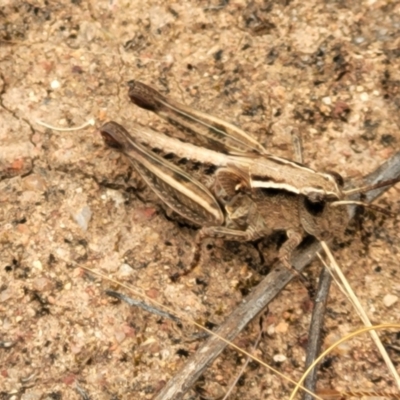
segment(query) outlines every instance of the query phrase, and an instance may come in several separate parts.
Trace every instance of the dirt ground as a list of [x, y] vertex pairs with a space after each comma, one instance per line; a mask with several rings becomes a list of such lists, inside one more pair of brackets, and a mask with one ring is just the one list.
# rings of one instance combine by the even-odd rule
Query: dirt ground
[[[292, 158], [291, 133], [294, 128], [302, 135], [306, 163], [315, 169], [334, 170], [354, 180], [374, 169], [400, 149], [400, 1], [247, 1], [243, 0], [175, 2], [167, 0], [116, 1], [40, 1], [0, 0], [0, 393], [3, 399], [151, 399], [202, 342], [193, 338], [197, 330], [186, 322], [181, 329], [173, 322], [119, 302], [104, 293], [111, 288], [138, 299], [138, 294], [84, 271], [88, 267], [129, 286], [175, 311], [208, 326], [220, 324], [259, 279], [260, 257], [254, 245], [214, 241], [203, 247], [202, 265], [176, 283], [168, 278], [189, 260], [196, 231], [171, 219], [123, 156], [105, 147], [96, 127], [111, 119], [128, 127], [133, 120], [171, 134], [174, 128], [128, 102], [126, 81], [141, 80], [173, 98], [241, 126], [277, 155]], [[353, 227], [345, 238], [345, 246], [334, 253], [373, 323], [400, 323], [399, 220], [366, 211], [364, 221]], [[263, 323], [264, 335], [255, 354], [295, 380], [302, 375], [311, 305], [303, 286], [293, 281], [271, 305]], [[397, 390], [369, 336], [359, 336], [325, 359], [318, 383], [319, 389], [354, 390]], [[292, 386], [251, 361], [230, 399], [288, 399]], [[218, 399], [226, 392], [246, 358], [229, 349], [209, 369], [187, 399]], [[325, 347], [362, 324], [343, 294], [333, 287], [329, 300], [325, 332]], [[380, 332], [395, 365], [399, 368], [400, 332]], [[260, 331], [259, 321], [254, 321], [235, 342], [249, 351]], [[400, 185], [390, 190], [378, 203], [398, 215]], [[74, 132], [48, 129], [42, 123], [61, 128], [79, 127], [93, 118], [96, 124]], [[315, 285], [321, 265], [316, 262], [307, 272]]]

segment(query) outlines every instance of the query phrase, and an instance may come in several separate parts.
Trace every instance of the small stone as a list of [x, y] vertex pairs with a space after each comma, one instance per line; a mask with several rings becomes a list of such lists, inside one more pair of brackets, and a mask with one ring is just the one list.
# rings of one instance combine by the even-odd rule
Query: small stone
[[36, 260], [32, 262], [33, 269], [34, 268], [39, 270], [43, 270], [43, 268], [42, 263], [38, 260]]
[[156, 288], [152, 288], [150, 289], [145, 291], [146, 296], [152, 299], [156, 299], [159, 295], [159, 290], [155, 289]]
[[148, 235], [147, 236], [147, 242], [150, 243], [154, 243], [158, 241], [160, 236], [157, 232], [153, 232]]
[[23, 185], [25, 189], [33, 191], [42, 192], [46, 190], [46, 184], [44, 180], [41, 176], [35, 174], [31, 174], [23, 179]]
[[360, 44], [362, 44], [365, 40], [365, 38], [361, 36], [359, 36], [355, 38], [354, 41], [355, 43], [359, 45]]
[[171, 68], [171, 67], [174, 63], [174, 58], [172, 54], [168, 54], [164, 57], [163, 62], [163, 66], [166, 68]]
[[268, 326], [267, 330], [267, 334], [270, 336], [273, 336], [275, 333], [275, 327], [272, 323], [272, 325]]
[[131, 266], [125, 263], [124, 263], [119, 267], [118, 274], [121, 277], [129, 277], [133, 272], [133, 270]]
[[332, 103], [332, 101], [330, 97], [328, 96], [323, 98], [322, 97], [322, 102], [326, 105], [331, 105]]
[[133, 214], [133, 218], [135, 221], [142, 222], [149, 220], [155, 215], [156, 215], [157, 210], [153, 207], [147, 207], [143, 208], [139, 208], [134, 210]]
[[59, 86], [61, 86], [59, 81], [58, 80], [54, 80], [50, 83], [51, 89], [55, 90], [59, 88], [61, 87]]
[[33, 288], [37, 291], [41, 292], [50, 290], [54, 287], [53, 282], [49, 279], [45, 277], [37, 277], [33, 282]]
[[383, 304], [388, 308], [394, 305], [398, 300], [398, 296], [392, 294], [388, 294], [384, 296], [383, 300]]
[[122, 343], [125, 339], [126, 337], [125, 333], [121, 330], [118, 330], [114, 332], [114, 334], [115, 338], [118, 343]]
[[91, 218], [92, 214], [90, 207], [86, 205], [79, 212], [74, 215], [74, 219], [78, 224], [81, 228], [81, 229], [85, 231], [88, 229], [88, 225]]
[[[10, 348], [14, 346], [15, 342], [9, 341], [6, 341], [2, 342], [3, 349], [4, 348]], [[8, 372], [3, 370], [2, 372], [2, 376], [6, 377], [8, 377], [3, 375], [7, 373]]]
[[6, 289], [0, 292], [0, 303], [8, 301], [12, 296], [13, 294], [12, 290], [9, 288]]
[[153, 337], [149, 337], [148, 339], [144, 341], [141, 345], [141, 347], [147, 346], [157, 342], [157, 340]]
[[124, 325], [123, 328], [123, 330], [126, 336], [132, 338], [133, 336], [134, 338], [136, 334], [136, 330], [130, 326], [128, 325]]
[[368, 101], [369, 97], [368, 93], [364, 92], [360, 94], [360, 100], [364, 102]]
[[287, 360], [286, 356], [285, 356], [282, 354], [277, 354], [273, 356], [273, 360], [278, 363], [281, 363]]
[[288, 330], [288, 323], [284, 322], [281, 322], [277, 324], [275, 328], [276, 333], [286, 333]]

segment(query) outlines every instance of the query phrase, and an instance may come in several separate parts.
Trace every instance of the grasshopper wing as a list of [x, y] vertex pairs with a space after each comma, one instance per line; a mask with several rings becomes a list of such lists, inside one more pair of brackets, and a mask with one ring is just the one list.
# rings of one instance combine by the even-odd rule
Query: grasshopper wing
[[206, 187], [179, 168], [135, 141], [134, 139], [125, 128], [115, 122], [111, 121], [100, 127], [100, 132], [107, 145], [118, 149], [124, 153], [144, 180], [163, 202], [180, 215], [192, 222], [201, 226], [214, 226], [223, 224], [224, 220], [224, 215], [217, 201], [211, 193]]
[[208, 148], [228, 154], [234, 154], [253, 153], [267, 155], [266, 149], [252, 137], [239, 128], [218, 118], [196, 110], [191, 108], [172, 99], [166, 97], [154, 89], [138, 81], [131, 80], [128, 84], [129, 86], [129, 96], [132, 102], [138, 106], [145, 109], [150, 110], [187, 133], [194, 139], [200, 142], [199, 144]]

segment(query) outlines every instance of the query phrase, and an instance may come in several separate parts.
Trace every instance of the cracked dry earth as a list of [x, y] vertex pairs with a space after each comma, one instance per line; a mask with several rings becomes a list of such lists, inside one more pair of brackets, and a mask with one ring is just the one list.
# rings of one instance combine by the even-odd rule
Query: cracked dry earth
[[[354, 180], [368, 173], [400, 149], [400, 3], [375, 0], [353, 2], [331, 1], [190, 1], [37, 1], [1, 0], [0, 11], [0, 399], [151, 399], [197, 348], [202, 339], [195, 340], [196, 329], [187, 322], [180, 328], [173, 322], [107, 297], [105, 290], [111, 288], [136, 298], [138, 294], [85, 271], [86, 267], [110, 277], [207, 326], [219, 325], [260, 279], [261, 257], [253, 244], [225, 243], [219, 240], [204, 244], [201, 265], [177, 283], [168, 278], [188, 262], [196, 230], [172, 219], [122, 156], [105, 147], [96, 128], [110, 119], [128, 126], [132, 120], [175, 135], [174, 128], [128, 103], [126, 81], [139, 79], [178, 100], [241, 126], [276, 154], [291, 158], [291, 131], [295, 129], [303, 136], [305, 160], [312, 168], [336, 171]], [[400, 323], [399, 219], [368, 212], [348, 232], [343, 245], [334, 254], [373, 323]], [[302, 374], [312, 304], [300, 283], [294, 281], [274, 300], [263, 320], [264, 335], [255, 354], [296, 381]], [[319, 389], [396, 391], [395, 385], [369, 337], [359, 336], [325, 359], [318, 381]], [[252, 361], [230, 396], [234, 399], [287, 399], [292, 386]], [[212, 364], [186, 399], [219, 398], [227, 391], [245, 358], [229, 348]], [[332, 287], [325, 322], [324, 347], [362, 325], [340, 290]], [[395, 364], [399, 368], [399, 331], [385, 331], [380, 334]], [[256, 320], [234, 342], [250, 350], [261, 328]], [[399, 184], [378, 201], [379, 205], [399, 214]], [[73, 131], [56, 131], [38, 122], [61, 128], [80, 127], [93, 117], [96, 125]], [[317, 262], [306, 270], [314, 286], [321, 266]], [[267, 262], [277, 256], [267, 254]]]

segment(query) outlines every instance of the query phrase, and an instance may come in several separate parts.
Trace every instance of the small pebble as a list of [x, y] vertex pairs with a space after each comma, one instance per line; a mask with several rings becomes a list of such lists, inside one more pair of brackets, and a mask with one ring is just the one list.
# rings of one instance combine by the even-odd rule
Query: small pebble
[[384, 296], [383, 301], [384, 305], [388, 308], [394, 305], [398, 300], [398, 296], [392, 294], [388, 294]]
[[122, 343], [125, 340], [126, 336], [124, 332], [120, 330], [118, 330], [114, 332], [114, 334], [115, 338], [118, 343]]
[[172, 54], [169, 54], [165, 56], [163, 60], [163, 66], [167, 68], [170, 68], [173, 64], [175, 60]]
[[124, 204], [125, 200], [124, 196], [122, 195], [120, 191], [109, 189], [107, 189], [106, 194], [106, 199], [110, 199], [114, 201], [116, 206]]
[[282, 354], [277, 354], [273, 356], [273, 360], [278, 363], [282, 363], [282, 362], [286, 361], [287, 357]]
[[360, 94], [360, 97], [361, 101], [366, 102], [364, 101], [368, 101], [369, 97], [368, 93], [364, 92]]
[[54, 286], [52, 281], [49, 279], [45, 277], [37, 277], [33, 282], [33, 288], [37, 291], [41, 292], [51, 290], [53, 287]]
[[121, 277], [126, 277], [130, 276], [133, 272], [133, 270], [131, 266], [125, 263], [124, 263], [119, 267], [118, 274]]
[[34, 174], [31, 174], [23, 179], [23, 185], [25, 189], [40, 192], [42, 192], [46, 190], [46, 184], [43, 178], [38, 175]]
[[275, 334], [275, 327], [274, 325], [270, 325], [267, 329], [267, 333], [270, 337], [271, 336]]
[[59, 88], [61, 87], [59, 86], [61, 86], [59, 81], [57, 80], [53, 80], [50, 85], [51, 87], [51, 89], [55, 90]]
[[14, 346], [15, 342], [9, 341], [6, 341], [2, 342], [2, 347], [5, 348], [10, 348]]
[[364, 42], [365, 40], [365, 38], [361, 36], [357, 37], [354, 39], [354, 41], [356, 44], [360, 44]]
[[11, 298], [13, 294], [12, 290], [9, 288], [6, 289], [0, 292], [0, 303], [5, 302]]
[[36, 260], [32, 262], [33, 269], [34, 268], [39, 270], [43, 270], [43, 268], [42, 263], [38, 260]]
[[92, 215], [92, 213], [89, 206], [85, 205], [77, 214], [74, 215], [74, 219], [78, 224], [80, 226], [82, 230], [86, 231], [88, 229], [88, 225]]
[[332, 103], [332, 101], [330, 97], [328, 96], [323, 98], [322, 97], [322, 102], [326, 105], [331, 105]]
[[276, 333], [286, 333], [288, 331], [288, 327], [289, 327], [288, 323], [284, 322], [281, 322], [277, 324], [275, 328]]
[[156, 299], [159, 295], [159, 290], [155, 289], [156, 288], [152, 288], [146, 291], [145, 292], [146, 296], [152, 299]]

